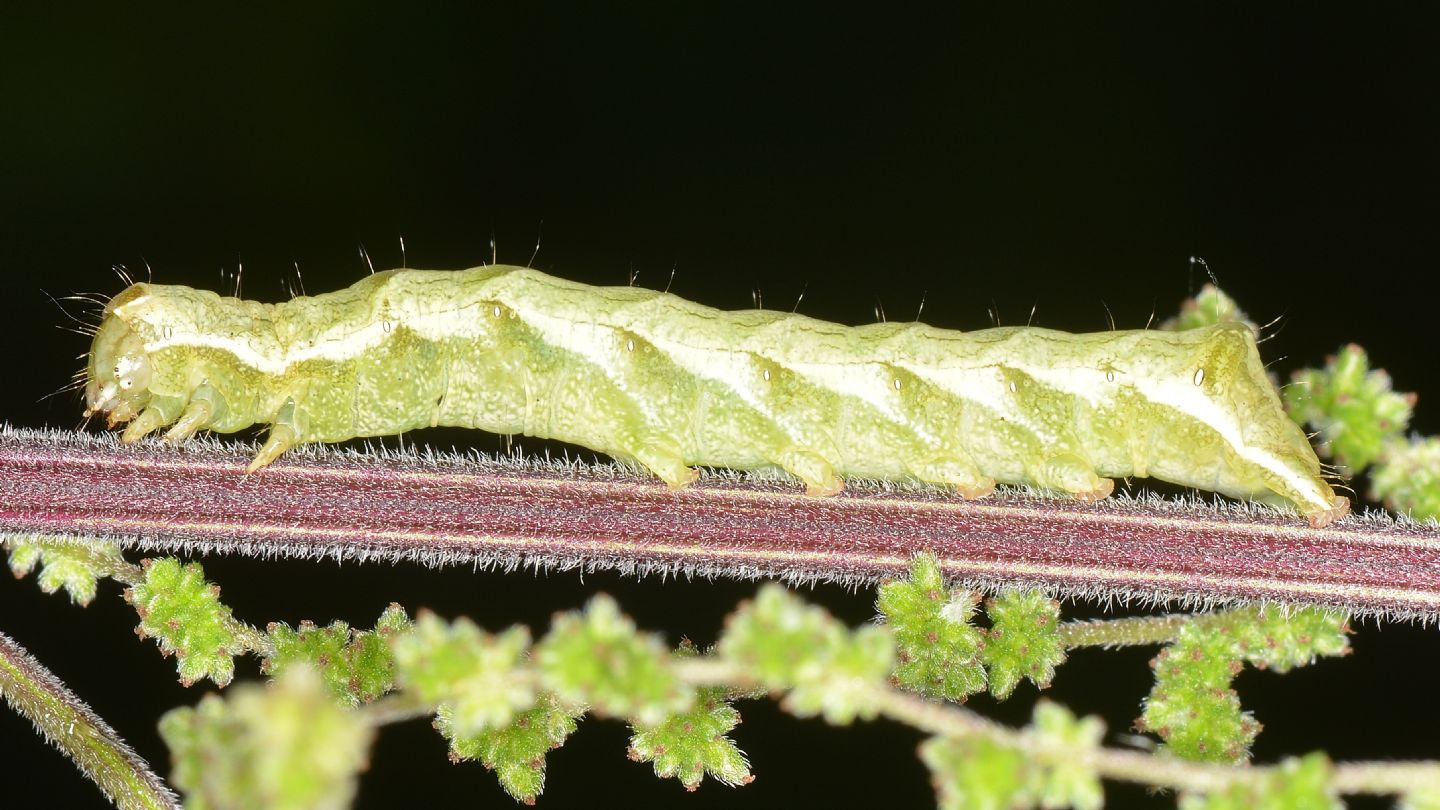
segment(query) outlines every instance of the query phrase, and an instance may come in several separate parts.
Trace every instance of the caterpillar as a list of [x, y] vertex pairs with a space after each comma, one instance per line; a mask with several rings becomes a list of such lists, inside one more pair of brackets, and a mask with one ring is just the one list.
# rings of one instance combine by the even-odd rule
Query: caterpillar
[[1349, 503], [1328, 485], [1307, 436], [1285, 415], [1249, 327], [1233, 322], [1179, 332], [1144, 330], [1075, 334], [1025, 326], [962, 332], [913, 323], [881, 323], [851, 327], [767, 310], [719, 311], [664, 293], [631, 287], [596, 287], [556, 278], [530, 268], [494, 265], [459, 271], [393, 270], [374, 274], [341, 291], [269, 305], [181, 286], [135, 283], [109, 301], [88, 357], [85, 415], [102, 414], [128, 444], [168, 425], [167, 440], [181, 441], [203, 429], [226, 433], [263, 423], [270, 432], [247, 470], [255, 472], [298, 444], [394, 434], [425, 426], [454, 426], [562, 440], [638, 464], [676, 489], [697, 478], [696, 465], [749, 469], [778, 467], [801, 480], [811, 496], [834, 495], [847, 477], [912, 480], [953, 487], [963, 498], [984, 498], [999, 481], [1059, 491], [1085, 501], [1106, 498], [1118, 477], [1150, 477], [1239, 498], [1293, 506], [1317, 528], [1346, 515]]

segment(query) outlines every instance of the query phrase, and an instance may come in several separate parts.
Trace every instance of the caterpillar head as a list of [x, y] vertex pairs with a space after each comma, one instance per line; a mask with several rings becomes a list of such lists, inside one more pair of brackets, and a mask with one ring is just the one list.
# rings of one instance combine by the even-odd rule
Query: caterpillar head
[[232, 432], [255, 422], [249, 410], [232, 407], [242, 392], [257, 388], [254, 377], [260, 373], [237, 362], [234, 352], [264, 338], [241, 338], [254, 329], [253, 312], [268, 305], [231, 300], [230, 306], [220, 306], [222, 299], [216, 293], [181, 286], [140, 283], [127, 288], [108, 303], [89, 355], [86, 386], [86, 417], [103, 413], [109, 426], [126, 425], [120, 441], [130, 443], [168, 425], [165, 439], [180, 442], [202, 429]]
[[128, 288], [108, 303], [101, 325], [96, 333], [89, 353], [86, 388], [86, 417], [96, 414], [104, 414], [110, 427], [130, 421], [138, 416], [151, 399], [152, 365], [147, 351], [145, 338], [134, 328], [124, 313], [125, 304], [145, 296], [144, 284], [136, 284]]

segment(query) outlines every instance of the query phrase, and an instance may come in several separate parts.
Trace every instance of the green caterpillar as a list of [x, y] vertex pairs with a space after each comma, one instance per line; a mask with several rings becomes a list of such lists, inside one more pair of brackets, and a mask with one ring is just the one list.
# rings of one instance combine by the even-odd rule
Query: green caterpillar
[[87, 414], [104, 413], [111, 427], [128, 422], [121, 439], [130, 443], [168, 424], [168, 440], [180, 441], [202, 429], [226, 433], [268, 423], [269, 436], [248, 469], [255, 472], [297, 444], [386, 435], [438, 424], [559, 439], [638, 463], [675, 488], [695, 480], [695, 465], [783, 469], [803, 481], [812, 496], [839, 492], [843, 475], [947, 484], [968, 499], [988, 495], [997, 481], [1035, 485], [1094, 501], [1112, 493], [1114, 477], [1150, 476], [1239, 498], [1294, 504], [1317, 528], [1346, 515], [1349, 503], [1328, 485], [1306, 436], [1284, 413], [1248, 327], [1233, 323], [1180, 332], [1137, 330], [1075, 335], [1041, 328], [999, 328], [963, 333], [910, 322], [848, 327], [772, 310], [718, 311], [667, 294], [630, 287], [592, 287], [521, 267], [487, 266], [458, 272], [397, 270], [374, 274], [342, 291], [270, 305], [179, 286], [136, 283], [110, 301], [88, 357]]

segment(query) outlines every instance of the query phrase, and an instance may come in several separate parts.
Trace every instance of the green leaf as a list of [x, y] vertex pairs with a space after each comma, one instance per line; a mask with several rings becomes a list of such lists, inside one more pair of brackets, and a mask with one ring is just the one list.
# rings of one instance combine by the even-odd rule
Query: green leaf
[[920, 750], [922, 760], [930, 768], [940, 810], [1006, 810], [1033, 806], [1027, 786], [1030, 776], [1026, 758], [1019, 752], [982, 737], [960, 739], [937, 737], [923, 743]]
[[370, 702], [394, 688], [396, 667], [392, 647], [392, 640], [408, 632], [413, 625], [403, 606], [391, 602], [377, 620], [373, 630], [360, 632], [352, 631], [351, 643], [347, 649], [350, 676], [345, 685], [345, 692], [360, 702]]
[[1066, 655], [1059, 633], [1058, 622], [1060, 611], [1058, 602], [1035, 590], [1010, 590], [988, 601], [986, 606], [992, 625], [981, 657], [989, 669], [990, 692], [999, 700], [1007, 699], [1022, 678], [1027, 678], [1040, 689], [1048, 687], [1054, 677], [1055, 667], [1064, 662]]
[[542, 686], [573, 706], [591, 705], [598, 714], [618, 716], [642, 725], [655, 725], [672, 713], [688, 710], [695, 700], [695, 690], [682, 683], [671, 669], [669, 652], [658, 635], [638, 632], [633, 622], [622, 614], [613, 599], [602, 594], [592, 599], [583, 613], [573, 612], [557, 615], [548, 635], [536, 647], [535, 660], [538, 665]]
[[126, 599], [136, 610], [141, 620], [136, 632], [142, 637], [156, 637], [164, 655], [175, 654], [181, 682], [187, 686], [207, 676], [219, 686], [227, 685], [233, 677], [233, 655], [245, 649], [229, 608], [219, 602], [219, 588], [206, 581], [200, 564], [193, 562], [182, 565], [174, 558], [141, 561], [145, 572], [144, 582], [126, 590]]
[[1246, 760], [1259, 725], [1248, 712], [1242, 712], [1237, 694], [1229, 686], [1246, 661], [1283, 672], [1312, 662], [1317, 655], [1342, 655], [1349, 651], [1344, 614], [1309, 608], [1286, 611], [1269, 606], [1244, 608], [1198, 617], [1183, 626], [1175, 641], [1151, 662], [1157, 678], [1138, 725], [1163, 737], [1170, 752], [1187, 759], [1237, 764]]
[[986, 688], [986, 672], [981, 663], [981, 650], [985, 648], [984, 631], [969, 624], [980, 597], [972, 592], [958, 589], [952, 591], [946, 588], [936, 558], [928, 553], [915, 557], [909, 581], [888, 581], [879, 588], [877, 608], [885, 617], [893, 632], [896, 644], [896, 662], [893, 675], [897, 685], [924, 694], [961, 702], [969, 695]]
[[1315, 753], [1302, 758], [1287, 759], [1256, 782], [1236, 784], [1228, 789], [1203, 796], [1193, 794], [1182, 796], [1179, 805], [1180, 810], [1343, 810], [1343, 804], [1330, 784], [1331, 768], [1329, 761], [1323, 754]]
[[173, 763], [171, 782], [186, 793], [186, 806], [192, 810], [216, 808], [348, 808], [355, 793], [357, 773], [365, 768], [373, 731], [358, 712], [339, 706], [326, 691], [318, 674], [306, 666], [294, 666], [269, 689], [254, 684], [239, 685], [224, 698], [214, 695], [204, 697], [196, 707], [171, 710], [160, 720], [160, 733], [171, 750]]
[[73, 603], [83, 606], [88, 605], [96, 594], [98, 579], [110, 576], [119, 568], [126, 565], [118, 545], [112, 542], [91, 538], [63, 538], [34, 535], [29, 539], [14, 539], [7, 541], [11, 570], [17, 578], [25, 576], [39, 564], [41, 568], [37, 583], [43, 592], [51, 594], [63, 588]]
[[1430, 437], [1406, 443], [1396, 442], [1387, 445], [1384, 462], [1371, 471], [1371, 497], [1383, 501], [1389, 509], [1410, 514], [1414, 519], [1440, 518], [1440, 438]]
[[807, 604], [778, 584], [764, 585], [752, 602], [745, 603], [727, 619], [725, 632], [717, 647], [718, 656], [743, 668], [749, 677], [771, 691], [790, 689], [783, 706], [800, 716], [823, 715], [830, 723], [845, 724], [857, 717], [870, 719], [878, 713], [871, 698], [876, 687], [883, 684], [895, 661], [894, 640], [888, 628], [870, 625], [852, 633], [822, 609]]
[[1242, 667], [1237, 641], [1220, 622], [1191, 621], [1182, 628], [1174, 642], [1156, 656], [1151, 663], [1156, 675], [1156, 684], [1146, 700], [1138, 726], [1157, 734], [1165, 740], [1167, 751], [1186, 759], [1237, 764], [1248, 759], [1250, 745], [1260, 728], [1248, 712], [1241, 712], [1238, 696], [1228, 685]]
[[488, 729], [504, 727], [535, 703], [536, 692], [524, 670], [524, 659], [530, 643], [529, 631], [523, 627], [514, 627], [497, 635], [487, 633], [463, 616], [448, 624], [433, 613], [422, 611], [412, 630], [394, 637], [393, 646], [399, 683], [429, 704], [441, 706], [445, 712], [447, 726], [453, 736], [470, 737]]
[[1239, 307], [1235, 300], [1212, 284], [1206, 283], [1198, 295], [1182, 302], [1179, 315], [1161, 323], [1159, 328], [1170, 331], [1179, 331], [1204, 327], [1224, 322], [1243, 322], [1255, 329], [1255, 325]]
[[1347, 475], [1357, 475], [1380, 457], [1387, 446], [1403, 435], [1411, 417], [1416, 397], [1413, 393], [1400, 394], [1393, 391], [1390, 377], [1382, 370], [1370, 370], [1367, 355], [1358, 345], [1350, 344], [1328, 360], [1324, 370], [1309, 369], [1296, 372], [1291, 385], [1284, 387], [1284, 397], [1294, 420], [1321, 432], [1319, 450], [1347, 468]]
[[357, 631], [339, 620], [322, 629], [311, 622], [302, 622], [297, 629], [281, 623], [272, 623], [267, 630], [275, 655], [263, 663], [261, 671], [279, 678], [289, 667], [302, 663], [318, 669], [327, 688], [339, 699], [352, 706], [373, 701], [393, 688], [395, 665], [388, 638], [404, 631], [409, 625], [409, 618], [401, 606], [391, 604], [382, 615], [374, 631]]
[[17, 538], [5, 540], [5, 545], [9, 555], [9, 563], [13, 574], [17, 579], [22, 578], [31, 572], [41, 561], [44, 547], [44, 543], [33, 540], [24, 540]]
[[513, 798], [531, 805], [543, 790], [546, 773], [545, 753], [561, 745], [574, 730], [583, 711], [569, 709], [548, 693], [541, 693], [532, 707], [519, 715], [507, 726], [468, 736], [456, 735], [448, 707], [442, 707], [437, 717], [436, 726], [451, 743], [451, 761], [478, 760], [487, 768], [495, 771], [502, 786]]
[[1413, 786], [1402, 794], [1396, 810], [1440, 810], [1440, 777], [1432, 776], [1427, 784]]
[[742, 666], [762, 687], [780, 692], [798, 682], [816, 677], [824, 667], [824, 657], [830, 649], [842, 643], [846, 629], [821, 608], [808, 605], [781, 586], [772, 583], [761, 587], [754, 600], [742, 602], [737, 611], [727, 618], [723, 635], [716, 649], [717, 655]]
[[1348, 638], [1349, 630], [1346, 613], [1310, 607], [1285, 610], [1272, 605], [1251, 610], [1234, 623], [1234, 629], [1241, 653], [1246, 661], [1261, 669], [1268, 668], [1283, 673], [1295, 667], [1312, 664], [1318, 656], [1340, 656], [1350, 653]]
[[1062, 756], [1046, 758], [1045, 763], [1032, 768], [1030, 791], [1042, 808], [1074, 808], [1078, 810], [1099, 810], [1104, 804], [1103, 788], [1095, 770], [1084, 763], [1085, 755], [1098, 750], [1104, 731], [1104, 724], [1096, 717], [1077, 718], [1066, 708], [1050, 701], [1042, 700], [1036, 704], [1031, 729], [1040, 744], [1054, 751], [1064, 752]]
[[[335, 691], [332, 682], [343, 679], [344, 675], [336, 676], [335, 671], [343, 666], [343, 653], [350, 640], [350, 629], [347, 623], [339, 621], [332, 622], [328, 627], [322, 628], [307, 620], [301, 622], [297, 629], [283, 623], [271, 623], [266, 629], [276, 655], [262, 664], [262, 672], [278, 678], [290, 667], [298, 664], [316, 667], [322, 674], [325, 685]], [[342, 691], [336, 696], [344, 696]]]
[[806, 676], [796, 683], [781, 705], [800, 717], [821, 715], [830, 723], [839, 725], [850, 724], [855, 718], [872, 719], [879, 713], [872, 695], [883, 686], [895, 662], [894, 640], [886, 627], [866, 626], [844, 636], [823, 652], [823, 667], [807, 671]]
[[726, 691], [723, 687], [707, 687], [698, 690], [696, 704], [690, 710], [674, 714], [654, 726], [634, 726], [628, 755], [632, 760], [653, 762], [657, 776], [678, 778], [688, 791], [696, 790], [706, 774], [726, 785], [744, 785], [753, 781], [748, 761], [732, 740], [725, 735], [739, 723], [740, 715], [725, 697]]

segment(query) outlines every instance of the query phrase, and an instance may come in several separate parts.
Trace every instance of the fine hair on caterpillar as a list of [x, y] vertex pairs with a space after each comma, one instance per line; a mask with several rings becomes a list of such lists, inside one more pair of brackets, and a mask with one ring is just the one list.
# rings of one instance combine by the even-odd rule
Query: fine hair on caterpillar
[[596, 287], [559, 279], [530, 268], [494, 265], [459, 271], [394, 270], [375, 273], [340, 291], [268, 305], [181, 286], [135, 283], [110, 300], [90, 351], [86, 381], [87, 415], [103, 413], [129, 443], [168, 425], [167, 440], [181, 441], [199, 431], [234, 432], [256, 424], [270, 426], [267, 439], [248, 468], [256, 472], [298, 444], [385, 435], [439, 425], [558, 439], [637, 463], [677, 489], [696, 479], [695, 465], [749, 469], [779, 467], [802, 481], [810, 495], [834, 495], [847, 477], [914, 480], [949, 486], [965, 498], [984, 498], [998, 482], [1026, 484], [1094, 501], [1111, 495], [1114, 478], [1149, 476], [1226, 495], [1294, 506], [1317, 528], [1346, 515], [1349, 501], [1330, 488], [1305, 434], [1289, 419], [1264, 369], [1251, 328], [1235, 322], [1182, 331], [1139, 330], [1073, 334], [1035, 327], [1005, 327], [963, 332], [897, 321], [850, 327], [768, 310], [723, 311], [634, 286]]

